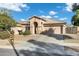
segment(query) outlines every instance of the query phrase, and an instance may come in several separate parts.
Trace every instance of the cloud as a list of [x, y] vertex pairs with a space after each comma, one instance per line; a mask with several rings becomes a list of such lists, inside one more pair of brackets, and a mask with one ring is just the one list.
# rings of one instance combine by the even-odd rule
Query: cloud
[[65, 16], [64, 18], [60, 18], [59, 20], [67, 20], [67, 18]]
[[48, 18], [52, 18], [52, 17], [48, 15], [49, 16], [42, 15], [39, 17]]
[[28, 8], [27, 4], [19, 3], [0, 3], [0, 8], [3, 8], [14, 11], [22, 11], [22, 8]]
[[53, 17], [58, 18], [58, 16], [56, 15]]
[[58, 13], [54, 11], [50, 11], [49, 14], [50, 15], [54, 15]]
[[69, 12], [72, 12], [72, 7], [73, 3], [66, 3], [66, 5], [65, 10]]
[[27, 21], [24, 19], [19, 19], [22, 21]]

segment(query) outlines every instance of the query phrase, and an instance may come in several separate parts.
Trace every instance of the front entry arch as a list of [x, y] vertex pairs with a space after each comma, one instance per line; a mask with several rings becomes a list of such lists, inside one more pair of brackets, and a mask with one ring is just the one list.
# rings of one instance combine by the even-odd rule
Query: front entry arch
[[34, 22], [34, 33], [37, 34], [38, 23], [36, 22]]

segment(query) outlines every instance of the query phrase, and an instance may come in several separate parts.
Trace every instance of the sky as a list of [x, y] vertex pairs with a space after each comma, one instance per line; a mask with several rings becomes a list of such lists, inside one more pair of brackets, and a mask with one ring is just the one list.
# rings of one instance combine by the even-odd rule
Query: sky
[[39, 16], [42, 17], [55, 19], [65, 21], [69, 24], [71, 23], [72, 16], [74, 15], [74, 12], [72, 12], [72, 4], [68, 3], [8, 3], [10, 4], [6, 3], [0, 3], [0, 8], [5, 8], [9, 10], [11, 10], [11, 16], [17, 21], [25, 21], [29, 19], [31, 17], [35, 15], [35, 16]]

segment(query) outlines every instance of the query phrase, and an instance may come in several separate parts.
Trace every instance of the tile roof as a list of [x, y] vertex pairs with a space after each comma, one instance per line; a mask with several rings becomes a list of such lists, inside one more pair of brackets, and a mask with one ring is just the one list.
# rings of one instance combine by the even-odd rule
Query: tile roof
[[45, 21], [45, 23], [67, 23], [64, 21], [51, 18], [40, 17], [38, 16], [33, 16], [33, 17], [41, 19]]
[[17, 23], [24, 24], [29, 24], [29, 21], [31, 19], [34, 17], [35, 18], [37, 18], [41, 20], [45, 21], [45, 23], [62, 23], [66, 24], [66, 22], [64, 21], [58, 20], [51, 18], [47, 18], [36, 16], [31, 16], [33, 17], [29, 18], [29, 20], [25, 21], [20, 21]]
[[22, 24], [29, 24], [29, 21], [20, 21], [17, 23]]

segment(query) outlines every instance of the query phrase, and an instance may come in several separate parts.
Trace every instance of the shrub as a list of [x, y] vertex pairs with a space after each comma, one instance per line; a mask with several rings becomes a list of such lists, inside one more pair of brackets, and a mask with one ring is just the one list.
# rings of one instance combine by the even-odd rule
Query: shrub
[[10, 35], [7, 31], [3, 31], [1, 32], [0, 33], [0, 39], [6, 39], [10, 37]]
[[10, 33], [14, 35], [14, 31], [12, 31], [14, 30], [10, 31]]
[[23, 34], [22, 30], [18, 30], [20, 36], [21, 35]]
[[25, 30], [25, 32], [23, 32], [23, 35], [30, 35], [30, 33], [31, 35], [30, 30]]

